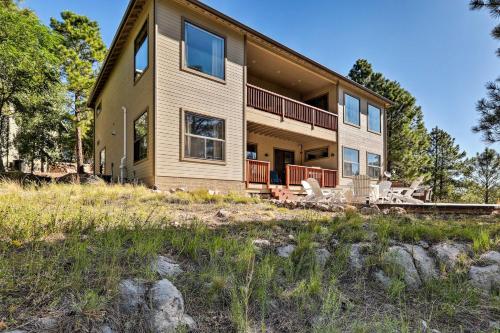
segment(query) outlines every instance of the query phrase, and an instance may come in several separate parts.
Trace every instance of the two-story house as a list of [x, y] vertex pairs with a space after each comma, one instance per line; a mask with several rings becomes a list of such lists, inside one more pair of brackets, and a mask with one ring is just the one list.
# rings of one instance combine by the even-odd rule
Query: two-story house
[[89, 104], [95, 111], [95, 172], [116, 178], [139, 179], [149, 186], [164, 189], [181, 186], [191, 189], [202, 188], [224, 191], [244, 191], [265, 192], [274, 186], [299, 186], [302, 179], [314, 177], [325, 187], [344, 186], [357, 174], [366, 174], [377, 180], [384, 170], [387, 155], [385, 109], [392, 103], [383, 97], [196, 0], [131, 0], [92, 92]]

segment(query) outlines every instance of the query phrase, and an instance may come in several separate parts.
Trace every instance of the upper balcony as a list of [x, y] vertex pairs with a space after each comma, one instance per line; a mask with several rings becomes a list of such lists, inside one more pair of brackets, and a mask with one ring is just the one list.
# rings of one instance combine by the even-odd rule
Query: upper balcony
[[305, 135], [336, 142], [336, 132], [338, 127], [337, 106], [337, 95], [336, 82], [319, 72], [291, 59], [275, 50], [256, 43], [247, 42], [247, 103], [247, 121]]

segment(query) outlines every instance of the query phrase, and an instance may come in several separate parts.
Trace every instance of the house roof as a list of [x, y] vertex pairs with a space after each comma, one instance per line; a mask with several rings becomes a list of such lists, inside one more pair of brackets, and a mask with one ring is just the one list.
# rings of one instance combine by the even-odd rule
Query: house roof
[[[88, 103], [89, 107], [94, 107], [98, 96], [103, 88], [125, 44], [138, 17], [148, 0], [130, 0], [129, 4], [112, 43], [91, 93]], [[245, 32], [289, 53], [305, 62], [326, 72], [368, 93], [387, 103], [389, 105], [393, 105], [392, 101], [337, 72], [299, 53], [263, 34], [224, 14], [198, 0], [176, 0], [179, 2], [183, 2], [199, 8], [235, 26]]]

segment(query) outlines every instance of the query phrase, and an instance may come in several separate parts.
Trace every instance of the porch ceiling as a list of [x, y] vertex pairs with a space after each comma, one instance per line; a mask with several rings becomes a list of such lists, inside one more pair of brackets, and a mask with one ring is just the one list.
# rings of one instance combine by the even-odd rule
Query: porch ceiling
[[247, 124], [247, 131], [253, 133], [277, 138], [295, 142], [300, 144], [301, 143], [305, 143], [313, 141], [335, 142], [335, 137], [332, 133], [332, 141], [327, 140], [319, 139], [315, 137], [306, 135], [299, 133], [285, 130], [261, 124], [248, 121]]
[[308, 69], [278, 55], [258, 45], [252, 43], [248, 43], [247, 54], [247, 65], [249, 74], [254, 76], [279, 85], [285, 88], [296, 91], [304, 95], [324, 88], [332, 84], [333, 82], [318, 74]]

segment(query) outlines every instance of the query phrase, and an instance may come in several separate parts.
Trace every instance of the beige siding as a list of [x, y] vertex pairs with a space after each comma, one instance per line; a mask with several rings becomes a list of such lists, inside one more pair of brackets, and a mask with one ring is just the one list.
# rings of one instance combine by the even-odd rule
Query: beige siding
[[[128, 178], [137, 178], [150, 186], [154, 185], [153, 168], [154, 109], [153, 98], [154, 52], [154, 12], [153, 1], [149, 1], [139, 18], [101, 94], [97, 99], [96, 106], [102, 103], [102, 112], [96, 116], [95, 133], [95, 161], [96, 173], [99, 169], [99, 154], [102, 149], [106, 148], [106, 174], [118, 177], [120, 173], [119, 167], [123, 152], [123, 117], [122, 106], [126, 107], [127, 111], [127, 172]], [[134, 65], [134, 41], [136, 37], [146, 20], [148, 20], [149, 52], [149, 68], [135, 84], [133, 79]], [[149, 122], [148, 151], [147, 159], [135, 164], [133, 160], [133, 122], [138, 117], [148, 109]], [[110, 168], [113, 163], [113, 170]]]
[[[243, 182], [243, 144], [244, 140], [243, 99], [244, 63], [244, 37], [212, 20], [194, 13], [188, 9], [166, 0], [157, 0], [157, 22], [158, 28], [157, 51], [158, 76], [157, 97], [157, 139], [156, 172], [157, 179], [164, 177], [183, 177], [237, 181]], [[194, 23], [210, 29], [226, 37], [227, 58], [226, 65], [226, 82], [222, 83], [181, 70], [181, 49], [182, 17]], [[181, 116], [182, 110], [223, 118], [226, 123], [226, 163], [222, 165], [199, 162], [189, 162], [181, 160]]]
[[[386, 162], [385, 156], [384, 135], [385, 110], [378, 104], [365, 98], [358, 93], [344, 89], [341, 85], [339, 88], [339, 106], [338, 104], [339, 116], [338, 145], [339, 149], [338, 155], [339, 157], [339, 164], [340, 186], [350, 184], [351, 179], [343, 176], [342, 167], [343, 169], [342, 151], [343, 147], [346, 147], [359, 150], [360, 162], [360, 174], [367, 174], [367, 152], [381, 155], [382, 173]], [[360, 107], [361, 111], [359, 128], [348, 124], [344, 123], [344, 92], [348, 93], [352, 96], [360, 98]], [[382, 134], [373, 133], [368, 131], [368, 124], [367, 113], [368, 103], [381, 108]]]

